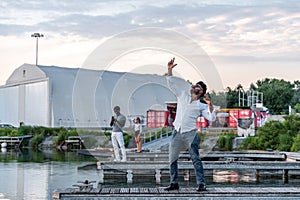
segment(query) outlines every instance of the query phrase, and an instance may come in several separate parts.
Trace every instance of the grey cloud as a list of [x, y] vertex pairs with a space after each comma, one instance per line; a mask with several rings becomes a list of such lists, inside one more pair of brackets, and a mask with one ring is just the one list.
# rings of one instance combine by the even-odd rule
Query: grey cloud
[[275, 62], [279, 63], [300, 62], [300, 58], [299, 58], [298, 54], [294, 53], [295, 54], [288, 53], [290, 54], [282, 55], [283, 54], [279, 55], [263, 56], [260, 57], [258, 56], [219, 56], [221, 55], [216, 56], [212, 56], [214, 59], [219, 60], [226, 61], [230, 61], [234, 60], [243, 63], [248, 62], [252, 63], [253, 62]]
[[[25, 9], [30, 9], [34, 12], [36, 10], [47, 10], [47, 12], [61, 12], [62, 14], [57, 16], [53, 19], [48, 19], [38, 24], [29, 26], [1, 24], [0, 35], [12, 35], [30, 31], [38, 30], [50, 32], [55, 32], [63, 34], [72, 34], [81, 35], [85, 37], [95, 37], [110, 36], [126, 30], [137, 28], [142, 26], [151, 27], [175, 28], [192, 37], [196, 37], [201, 40], [218, 41], [224, 43], [231, 43], [238, 39], [239, 35], [235, 35], [234, 31], [240, 31], [243, 33], [263, 30], [277, 28], [276, 20], [280, 16], [267, 16], [266, 14], [272, 12], [276, 13], [280, 10], [287, 13], [296, 12], [300, 4], [295, 1], [291, 1], [293, 5], [279, 1], [272, 4], [262, 3], [256, 3], [255, 6], [249, 3], [237, 5], [233, 4], [226, 5], [219, 3], [221, 5], [211, 5], [187, 4], [185, 2], [164, 6], [149, 6], [145, 3], [144, 5], [140, 5], [134, 10], [109, 16], [105, 16], [102, 14], [96, 15], [80, 14], [93, 9], [97, 6], [109, 6], [103, 3], [90, 0], [79, 0], [74, 3], [69, 3], [65, 1], [44, 1], [33, 0], [29, 1], [19, 1], [8, 1], [11, 7], [16, 6], [18, 10]], [[247, 17], [251, 17], [255, 19], [245, 25], [236, 26], [232, 23], [239, 19]], [[226, 16], [225, 20], [216, 24], [206, 21], [206, 19], [216, 17], [221, 15]], [[197, 24], [197, 31], [186, 30], [185, 24]], [[255, 0], [250, 2], [254, 4]], [[208, 27], [214, 27], [209, 30]], [[246, 46], [248, 43], [244, 41]]]
[[90, 16], [84, 15], [74, 14], [72, 15], [64, 16], [52, 21], [41, 23], [37, 26], [41, 27], [47, 31], [51, 31], [56, 30], [56, 32], [64, 34], [65, 33], [71, 34], [80, 35], [84, 37], [91, 37], [89, 38], [97, 37], [110, 36], [113, 34], [115, 34], [130, 28], [130, 18], [124, 16], [121, 18], [106, 16]]

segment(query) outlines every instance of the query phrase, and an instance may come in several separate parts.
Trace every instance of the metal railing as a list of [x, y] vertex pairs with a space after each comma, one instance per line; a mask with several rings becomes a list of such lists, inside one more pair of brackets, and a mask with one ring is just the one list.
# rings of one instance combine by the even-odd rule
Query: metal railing
[[167, 138], [172, 135], [173, 127], [164, 127], [160, 128], [150, 129], [147, 131], [143, 131], [141, 138], [143, 145], [149, 144], [161, 140], [165, 138]]

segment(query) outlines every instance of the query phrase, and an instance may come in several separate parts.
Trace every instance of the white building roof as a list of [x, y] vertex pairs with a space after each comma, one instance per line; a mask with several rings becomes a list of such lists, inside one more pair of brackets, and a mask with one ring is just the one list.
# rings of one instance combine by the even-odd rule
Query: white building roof
[[[48, 102], [49, 106], [48, 114], [49, 122], [48, 126], [66, 126], [89, 127], [108, 126], [110, 118], [113, 114], [113, 107], [118, 104], [121, 108], [121, 112], [126, 116], [142, 115], [146, 116], [146, 112], [151, 108], [166, 108], [165, 102], [177, 100], [167, 86], [166, 77], [152, 74], [140, 74], [121, 72], [117, 72], [98, 70], [92, 70], [77, 68], [67, 68], [52, 66], [37, 66], [28, 64], [24, 64], [14, 71], [7, 81], [5, 85], [0, 88], [0, 95], [2, 89], [9, 87], [17, 87], [24, 84], [31, 88], [30, 84], [48, 80], [49, 90]], [[179, 78], [177, 80], [179, 87], [185, 90], [190, 88], [189, 83]], [[34, 92], [40, 92], [40, 89], [31, 89], [31, 93]], [[38, 102], [35, 109], [39, 109]]]

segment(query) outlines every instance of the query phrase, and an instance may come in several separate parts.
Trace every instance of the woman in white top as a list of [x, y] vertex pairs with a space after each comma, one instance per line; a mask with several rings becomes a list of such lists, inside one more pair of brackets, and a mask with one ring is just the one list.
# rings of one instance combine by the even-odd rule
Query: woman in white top
[[134, 128], [135, 136], [135, 140], [137, 148], [137, 152], [139, 153], [142, 152], [142, 145], [141, 138], [142, 128], [142, 124], [140, 123], [140, 119], [138, 116], [135, 121]]

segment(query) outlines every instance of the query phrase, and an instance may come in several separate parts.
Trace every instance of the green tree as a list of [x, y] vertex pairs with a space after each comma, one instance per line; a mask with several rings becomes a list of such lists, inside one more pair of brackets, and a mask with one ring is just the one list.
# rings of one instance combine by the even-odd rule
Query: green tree
[[294, 107], [295, 111], [298, 113], [300, 113], [300, 103], [297, 103]]
[[214, 105], [217, 105], [221, 107], [219, 108], [227, 108], [226, 93], [222, 91], [222, 92], [215, 93], [217, 92], [213, 91], [209, 93], [210, 96]]
[[295, 110], [295, 111], [299, 113], [300, 111], [300, 81], [294, 81], [294, 95], [292, 99], [291, 105]]
[[240, 106], [238, 104], [238, 98], [239, 90], [241, 87], [240, 83], [237, 87], [238, 88], [233, 89], [233, 90], [229, 87], [227, 87], [226, 96], [226, 101], [227, 105], [226, 107], [228, 108], [232, 108]]
[[282, 79], [281, 80], [275, 79], [271, 79], [267, 78], [260, 81], [260, 80], [256, 83], [258, 91], [263, 93], [264, 97], [264, 104], [269, 110], [272, 114], [287, 114], [289, 105], [291, 105], [293, 96], [294, 96], [294, 89], [293, 91], [294, 84], [291, 83]]
[[297, 135], [294, 139], [293, 144], [291, 148], [291, 151], [295, 152], [300, 151], [300, 133], [298, 134]]
[[259, 128], [257, 132], [257, 136], [253, 137], [256, 139], [247, 139], [243, 145], [243, 148], [250, 149], [265, 150], [269, 148], [277, 150], [284, 151], [296, 150], [299, 142], [297, 138], [300, 133], [300, 116], [296, 115], [289, 115], [284, 117], [285, 120], [283, 122], [275, 121], [268, 121], [264, 126]]

